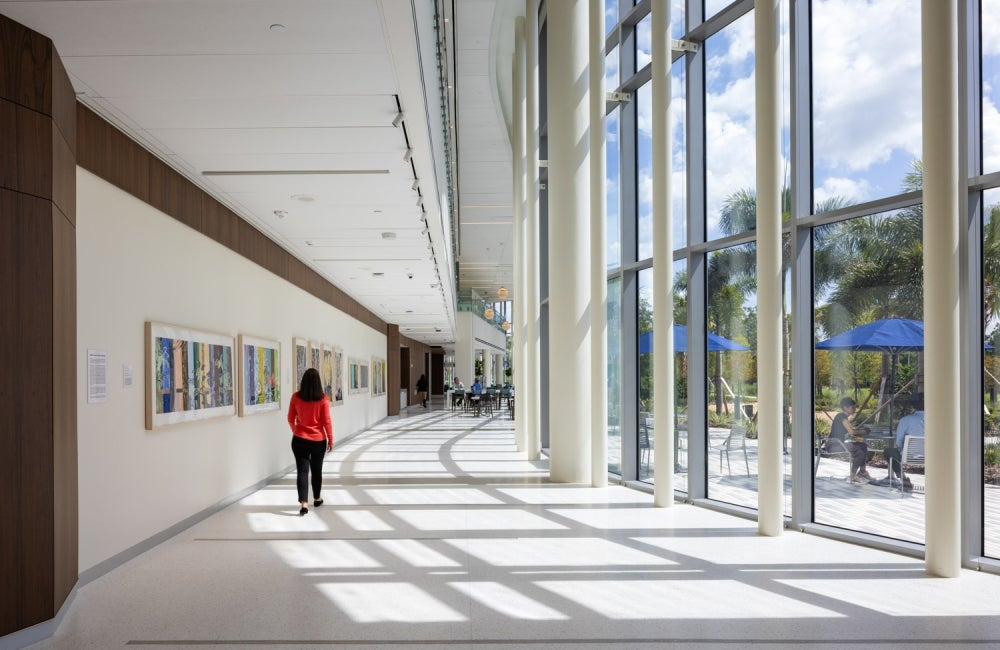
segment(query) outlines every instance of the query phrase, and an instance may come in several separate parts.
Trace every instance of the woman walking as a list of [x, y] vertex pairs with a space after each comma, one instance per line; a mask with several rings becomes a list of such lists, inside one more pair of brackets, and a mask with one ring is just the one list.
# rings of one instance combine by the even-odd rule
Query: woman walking
[[310, 469], [312, 473], [313, 506], [319, 507], [324, 503], [321, 497], [323, 460], [326, 452], [332, 450], [333, 444], [332, 426], [329, 401], [324, 393], [319, 373], [315, 368], [308, 368], [302, 376], [299, 391], [293, 394], [289, 405], [288, 422], [293, 434], [291, 444], [296, 463], [297, 473], [297, 489], [300, 506], [299, 515], [308, 514], [308, 491]]

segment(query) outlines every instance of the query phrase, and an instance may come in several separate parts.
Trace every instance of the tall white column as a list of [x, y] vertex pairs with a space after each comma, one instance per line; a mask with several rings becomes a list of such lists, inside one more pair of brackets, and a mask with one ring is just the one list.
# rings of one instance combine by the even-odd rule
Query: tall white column
[[757, 222], [758, 370], [758, 530], [761, 535], [779, 536], [783, 531], [782, 386], [781, 308], [782, 304], [781, 232], [780, 109], [779, 0], [758, 0], [755, 5], [755, 21]]
[[484, 350], [484, 360], [483, 375], [482, 379], [484, 388], [493, 384], [494, 383], [494, 374], [493, 370], [494, 366], [494, 354], [492, 350], [488, 348]]
[[945, 577], [958, 577], [962, 562], [960, 431], [961, 421], [960, 368], [959, 207], [964, 192], [960, 183], [958, 149], [958, 22], [956, 1], [923, 0], [921, 4], [922, 35], [923, 187], [924, 210], [923, 227], [924, 278], [926, 456], [925, 562], [928, 574]]
[[525, 49], [526, 62], [525, 77], [526, 116], [525, 123], [526, 128], [525, 163], [527, 176], [525, 190], [525, 221], [526, 237], [525, 258], [526, 290], [525, 295], [528, 329], [526, 345], [526, 364], [525, 391], [519, 391], [517, 400], [524, 408], [528, 460], [540, 459], [541, 448], [540, 396], [542, 388], [540, 384], [540, 320], [539, 173], [538, 55], [538, 0], [526, 0]]
[[[525, 273], [524, 269], [525, 251], [524, 228], [525, 178], [525, 116], [524, 73], [525, 59], [524, 36], [524, 17], [517, 17], [515, 21], [515, 47], [512, 70], [513, 126], [513, 140], [512, 144], [514, 175], [513, 232], [514, 241], [513, 260], [514, 283], [511, 303], [513, 384], [516, 391], [523, 386], [524, 379], [526, 327], [525, 310]], [[525, 419], [522, 414], [514, 419], [516, 449], [522, 452], [526, 450]]]
[[605, 25], [603, 0], [589, 0], [589, 19], [590, 153], [590, 231], [591, 245], [590, 249], [591, 315], [591, 358], [593, 364], [590, 407], [591, 433], [591, 484], [595, 487], [605, 487], [608, 480], [607, 443], [608, 425], [607, 319], [606, 226], [606, 150], [604, 64]]
[[548, 192], [548, 272], [549, 366], [552, 379], [548, 388], [552, 416], [549, 423], [550, 441], [550, 476], [554, 482], [589, 483], [591, 479], [590, 414], [591, 381], [589, 252], [590, 234], [587, 222], [590, 212], [589, 109], [588, 68], [588, 0], [561, 0], [547, 4], [547, 64]]
[[673, 299], [672, 276], [673, 265], [672, 248], [671, 190], [670, 129], [669, 123], [671, 68], [671, 51], [669, 33], [670, 0], [653, 0], [651, 5], [652, 85], [652, 171], [653, 185], [652, 208], [653, 229], [654, 347], [654, 473], [655, 477], [654, 502], [657, 506], [668, 507], [674, 504], [674, 408]]

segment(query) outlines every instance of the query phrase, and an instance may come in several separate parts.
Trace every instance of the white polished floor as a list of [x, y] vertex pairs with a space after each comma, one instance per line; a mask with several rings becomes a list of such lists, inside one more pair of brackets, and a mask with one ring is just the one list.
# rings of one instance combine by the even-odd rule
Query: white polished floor
[[775, 539], [756, 536], [756, 523], [690, 505], [653, 509], [650, 495], [617, 486], [599, 489], [547, 483], [547, 462], [530, 462], [514, 448], [511, 420], [411, 407], [404, 416], [393, 418], [339, 446], [326, 462], [325, 505], [300, 518], [292, 475], [288, 475], [81, 588], [56, 634], [36, 648], [195, 647], [369, 648], [666, 647], [944, 647], [1000, 645], [1000, 577], [969, 571], [953, 580], [927, 578], [919, 560], [791, 531]]

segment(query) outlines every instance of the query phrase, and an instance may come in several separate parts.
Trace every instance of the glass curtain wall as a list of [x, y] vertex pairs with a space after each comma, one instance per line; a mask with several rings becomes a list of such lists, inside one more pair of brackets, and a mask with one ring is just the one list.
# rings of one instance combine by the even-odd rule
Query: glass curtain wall
[[[1000, 298], [1000, 190], [995, 179], [981, 195], [983, 243], [983, 336], [985, 341], [983, 367], [983, 402], [982, 451], [983, 555], [992, 558], [1000, 558], [1000, 401], [997, 396], [1000, 385]], [[981, 0], [981, 61], [980, 134], [982, 145], [981, 171], [984, 175], [1000, 172], [1000, 20], [1000, 0]]]
[[[789, 0], [783, 4], [781, 51], [802, 42], [794, 70], [785, 63], [782, 85], [798, 92], [795, 116], [783, 101], [782, 152], [785, 163], [781, 213], [785, 226], [785, 399], [804, 387], [801, 422], [784, 409], [785, 514], [797, 499], [803, 520], [908, 542], [924, 543], [923, 466], [903, 466], [903, 480], [889, 475], [900, 421], [918, 410], [924, 375], [922, 346], [895, 332], [897, 345], [873, 349], [827, 342], [884, 321], [912, 321], [922, 326], [922, 151], [920, 10], [916, 1], [850, 3], [842, 0]], [[679, 57], [672, 70], [672, 203], [675, 319], [696, 328], [692, 350], [674, 352], [677, 383], [677, 488], [742, 506], [756, 508], [756, 281], [753, 277], [756, 227], [753, 3], [749, 0], [671, 0], [671, 37], [693, 42], [699, 49]], [[609, 354], [609, 389], [614, 391], [609, 411], [610, 458], [629, 457], [610, 471], [629, 471], [627, 478], [653, 479], [652, 340], [646, 352], [643, 336], [652, 333], [652, 232], [651, 105], [647, 66], [650, 60], [648, 5], [607, 0], [608, 41], [606, 74], [609, 88], [631, 95], [608, 113], [608, 204], [609, 347], [615, 335], [628, 342], [619, 359]], [[1000, 131], [1000, 5], [1000, 0], [962, 4], [970, 19], [961, 21], [960, 45], [979, 45], [968, 55], [971, 114], [978, 116], [963, 135], [971, 152], [969, 205], [975, 210], [977, 268], [973, 257], [970, 286], [981, 286], [982, 307], [968, 310], [973, 322], [981, 316], [984, 342], [981, 367], [972, 353], [975, 377], [982, 375], [982, 394], [963, 406], [982, 415], [982, 428], [969, 441], [971, 471], [982, 485], [982, 521], [983, 555], [1000, 558], [1000, 309]], [[812, 375], [809, 382], [792, 381], [790, 358], [808, 356], [799, 369]], [[850, 423], [842, 445], [828, 441], [840, 414]], [[812, 333], [812, 341], [792, 340], [794, 323]], [[792, 4], [802, 33], [793, 33], [787, 14]], [[705, 466], [690, 467], [687, 454], [692, 448]], [[808, 289], [790, 291], [795, 272]], [[807, 243], [792, 257], [793, 242]], [[699, 377], [693, 392], [686, 378]], [[793, 472], [803, 473], [802, 481], [790, 481]], [[649, 457], [641, 436], [648, 435]]]

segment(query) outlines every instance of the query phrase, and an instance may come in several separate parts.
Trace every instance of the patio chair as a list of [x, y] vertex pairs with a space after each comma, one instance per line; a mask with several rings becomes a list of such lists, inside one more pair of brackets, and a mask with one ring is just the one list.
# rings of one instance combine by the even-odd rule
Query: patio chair
[[650, 454], [651, 445], [649, 433], [649, 422], [651, 415], [647, 412], [640, 412], [638, 423], [638, 441], [640, 460], [641, 465], [648, 467]]
[[741, 449], [744, 455], [747, 474], [748, 478], [750, 474], [746, 445], [747, 427], [743, 424], [738, 424], [734, 423], [726, 440], [716, 448], [720, 453], [720, 475], [722, 472], [722, 461], [723, 455], [725, 455], [727, 468], [730, 476], [732, 475], [729, 455], [730, 451]]
[[851, 452], [847, 447], [845, 441], [835, 438], [827, 438], [824, 440], [820, 440], [816, 448], [816, 461], [814, 471], [814, 475], [818, 470], [821, 458], [838, 458], [850, 462], [851, 458]]
[[905, 495], [905, 485], [907, 481], [903, 467], [908, 464], [911, 465], [924, 465], [925, 461], [925, 437], [919, 436], [905, 435], [901, 450], [900, 483], [900, 489], [901, 497]]

